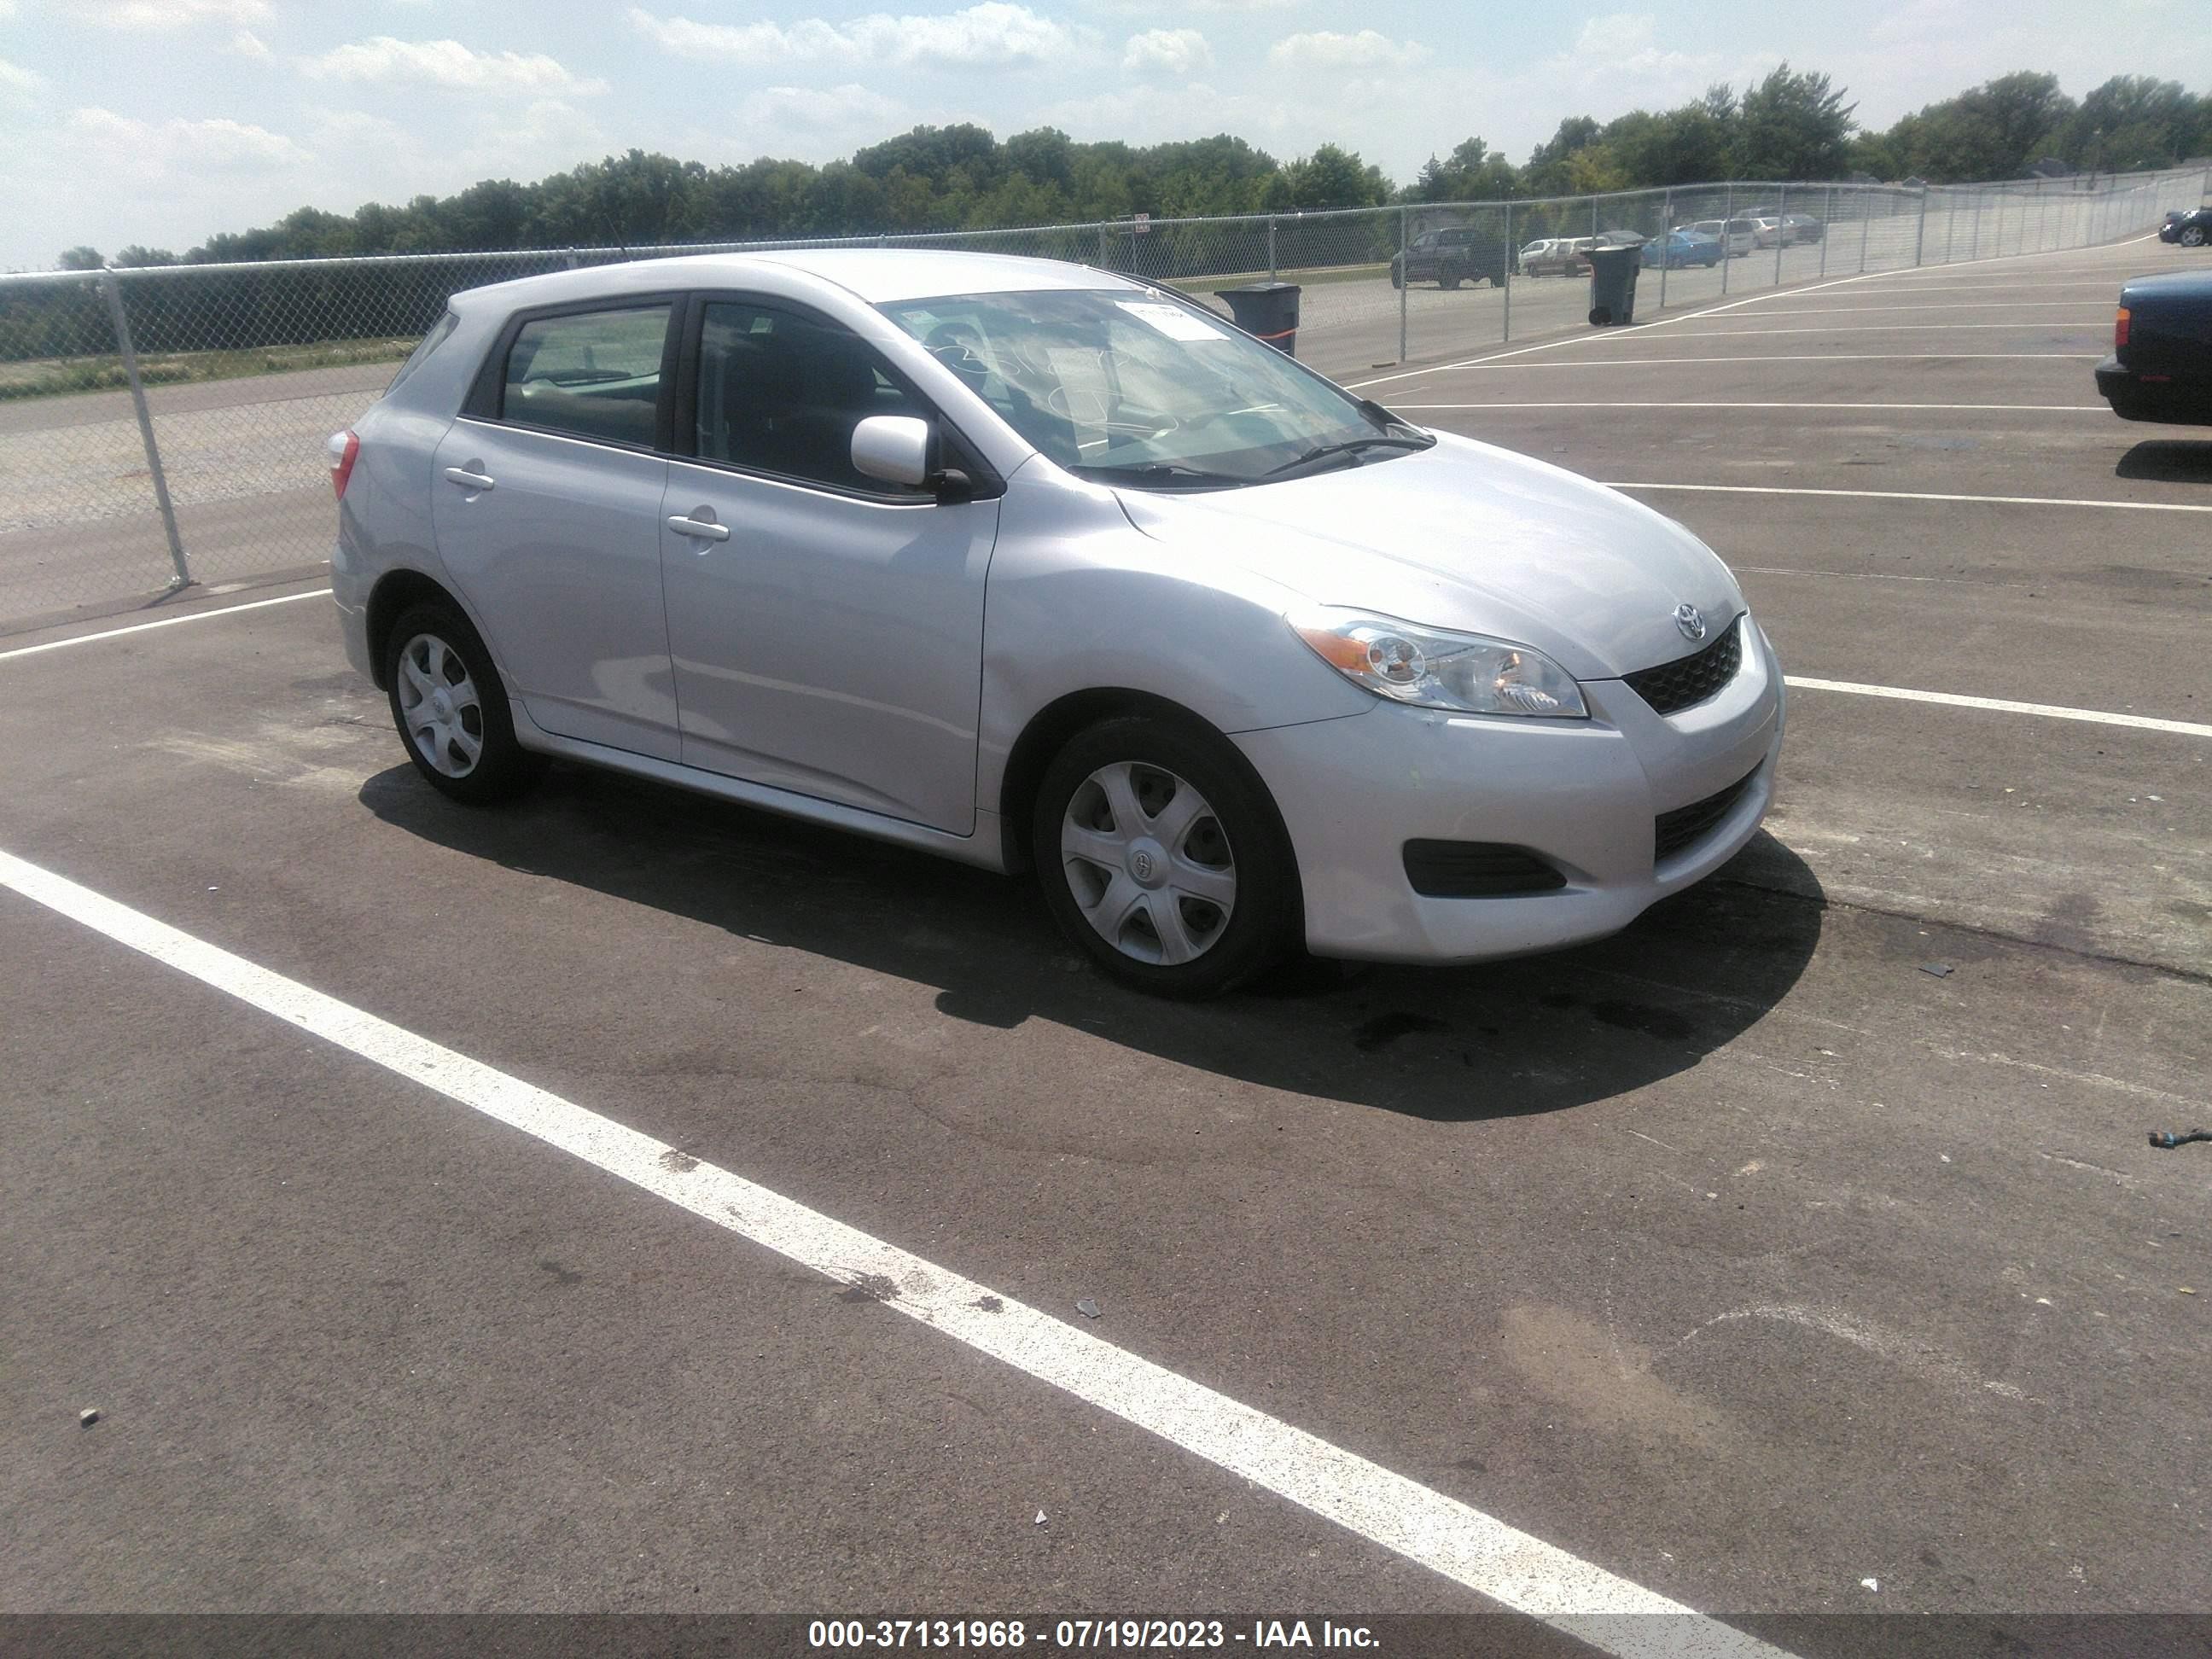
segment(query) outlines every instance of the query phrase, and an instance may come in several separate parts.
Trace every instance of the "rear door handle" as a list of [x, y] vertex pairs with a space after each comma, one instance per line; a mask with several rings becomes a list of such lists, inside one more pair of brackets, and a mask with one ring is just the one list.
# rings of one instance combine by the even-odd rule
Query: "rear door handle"
[[731, 532], [727, 526], [713, 521], [688, 516], [670, 516], [666, 521], [669, 529], [681, 535], [696, 538], [717, 542], [726, 542]]
[[445, 469], [444, 477], [450, 482], [479, 491], [491, 489], [495, 485], [495, 480], [488, 475], [456, 466]]

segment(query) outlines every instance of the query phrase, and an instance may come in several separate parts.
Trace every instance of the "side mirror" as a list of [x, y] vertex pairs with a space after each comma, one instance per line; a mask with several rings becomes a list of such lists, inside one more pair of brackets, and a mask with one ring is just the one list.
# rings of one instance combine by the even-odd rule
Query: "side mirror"
[[905, 416], [872, 416], [860, 420], [853, 429], [850, 456], [854, 469], [867, 477], [909, 488], [922, 488], [933, 480], [929, 456], [933, 435], [929, 423], [921, 418]]

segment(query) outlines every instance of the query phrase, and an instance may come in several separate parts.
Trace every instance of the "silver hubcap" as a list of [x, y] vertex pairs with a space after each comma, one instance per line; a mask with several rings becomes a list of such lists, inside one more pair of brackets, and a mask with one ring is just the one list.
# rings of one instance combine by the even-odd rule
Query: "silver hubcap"
[[1233, 911], [1237, 890], [1234, 861], [1224, 830], [1213, 810], [1193, 786], [1170, 771], [1140, 763], [1120, 763], [1097, 769], [1073, 793], [1063, 823], [1061, 840], [1065, 876], [1077, 904], [1095, 930], [1124, 955], [1151, 964], [1177, 965], [1200, 957], [1222, 937]]
[[484, 726], [480, 698], [461, 656], [437, 636], [419, 634], [409, 640], [399, 655], [398, 696], [404, 729], [420, 755], [441, 774], [455, 779], [472, 773], [482, 754]]

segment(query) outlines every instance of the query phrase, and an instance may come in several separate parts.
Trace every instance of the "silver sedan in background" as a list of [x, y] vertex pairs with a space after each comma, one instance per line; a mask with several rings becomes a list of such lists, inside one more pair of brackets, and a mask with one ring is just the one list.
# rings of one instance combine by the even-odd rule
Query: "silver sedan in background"
[[1165, 995], [1216, 994], [1287, 954], [1464, 963], [1603, 936], [1726, 861], [1753, 835], [1770, 801], [1784, 725], [1783, 675], [1728, 568], [1680, 524], [1560, 469], [1413, 423], [1335, 386], [1182, 296], [1073, 264], [947, 252], [846, 250], [637, 262], [531, 278], [459, 294], [380, 401], [331, 444], [340, 512], [333, 587], [350, 659], [386, 691], [406, 751], [431, 786], [471, 805], [513, 797], [557, 756], [918, 847], [1000, 872], [1031, 869], [1066, 936], [1114, 977]]

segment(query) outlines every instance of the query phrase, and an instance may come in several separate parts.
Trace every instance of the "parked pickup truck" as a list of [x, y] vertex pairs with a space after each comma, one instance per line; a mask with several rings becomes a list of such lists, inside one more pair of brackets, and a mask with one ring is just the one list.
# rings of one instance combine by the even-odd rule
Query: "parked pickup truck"
[[2097, 389], [2123, 419], [2181, 424], [2212, 425], [2212, 271], [2173, 273], [2134, 279], [2123, 285], [2114, 329], [2114, 352], [2094, 370]]
[[1403, 288], [1409, 282], [1434, 281], [1450, 290], [1480, 278], [1487, 278], [1494, 287], [1503, 287], [1507, 280], [1510, 252], [1503, 237], [1471, 227], [1446, 227], [1419, 234], [1407, 249], [1392, 258], [1391, 279], [1394, 288]]

